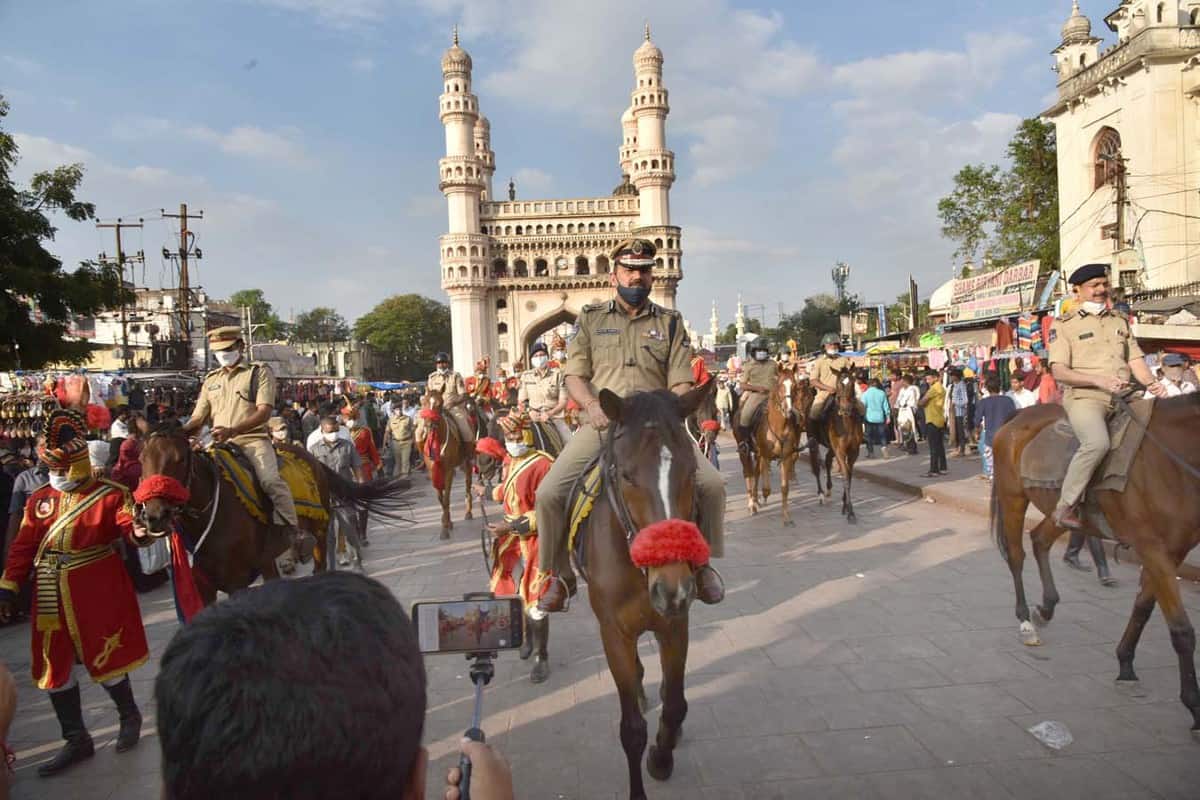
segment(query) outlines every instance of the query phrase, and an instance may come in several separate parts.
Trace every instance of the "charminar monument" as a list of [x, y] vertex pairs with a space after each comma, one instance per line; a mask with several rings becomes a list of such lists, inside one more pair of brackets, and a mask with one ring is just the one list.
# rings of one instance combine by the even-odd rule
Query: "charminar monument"
[[630, 104], [621, 117], [620, 184], [608, 196], [555, 199], [517, 199], [511, 182], [504, 198], [492, 193], [496, 158], [490, 147], [490, 122], [481, 114], [478, 99], [472, 91], [472, 59], [455, 38], [442, 58], [443, 92], [439, 100], [440, 116], [446, 132], [446, 156], [439, 161], [440, 187], [448, 202], [448, 232], [439, 238], [442, 284], [450, 299], [454, 365], [468, 371], [477, 360], [489, 355], [493, 366], [511, 371], [516, 361], [525, 361], [530, 346], [547, 331], [572, 324], [584, 305], [609, 298], [610, 253], [622, 239], [637, 236], [654, 241], [659, 251], [651, 298], [658, 304], [674, 309], [678, 282], [682, 279], [681, 231], [671, 223], [669, 193], [675, 178], [675, 155], [666, 147], [666, 118], [669, 112], [668, 92], [662, 81], [663, 54], [652, 42], [648, 25], [642, 45], [633, 53], [634, 81]]

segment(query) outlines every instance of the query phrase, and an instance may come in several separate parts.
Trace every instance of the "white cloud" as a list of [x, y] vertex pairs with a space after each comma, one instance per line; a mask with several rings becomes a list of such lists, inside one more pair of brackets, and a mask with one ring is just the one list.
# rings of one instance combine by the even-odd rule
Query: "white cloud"
[[539, 196], [550, 191], [554, 185], [554, 179], [552, 175], [538, 168], [530, 167], [523, 167], [518, 169], [513, 173], [512, 177], [520, 196]]
[[370, 73], [374, 71], [377, 65], [373, 58], [366, 56], [359, 56], [352, 60], [351, 67], [354, 71], [362, 73]]
[[0, 60], [23, 75], [33, 75], [42, 72], [42, 65], [34, 60], [8, 54], [0, 56]]
[[303, 147], [296, 139], [299, 133], [293, 129], [279, 132], [268, 131], [255, 126], [237, 126], [225, 133], [203, 126], [195, 126], [184, 129], [183, 133], [192, 139], [214, 145], [227, 154], [257, 159], [274, 161], [295, 166], [306, 166], [310, 160]]

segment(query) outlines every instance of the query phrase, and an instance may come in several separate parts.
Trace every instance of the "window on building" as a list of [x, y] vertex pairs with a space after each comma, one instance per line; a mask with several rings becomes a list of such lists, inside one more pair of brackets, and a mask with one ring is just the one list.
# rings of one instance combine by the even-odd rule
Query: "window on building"
[[1156, 22], [1160, 24], [1164, 22], [1166, 7], [1166, 3], [1159, 3], [1156, 10]]
[[575, 260], [575, 275], [588, 275], [590, 272], [588, 261], [585, 256], [578, 256]]
[[548, 262], [544, 259], [539, 258], [535, 260], [535, 276], [540, 277], [546, 277], [549, 275], [548, 266]]
[[528, 277], [528, 273], [527, 262], [522, 259], [515, 260], [513, 267], [514, 269], [514, 275], [521, 278]]
[[1126, 289], [1130, 289], [1137, 288], [1138, 284], [1138, 270], [1121, 270], [1119, 273], [1119, 287]]
[[492, 268], [493, 277], [505, 277], [507, 274], [507, 265], [504, 259], [497, 259], [493, 261]]
[[507, 309], [507, 302], [506, 298], [497, 298], [495, 306], [497, 311]]
[[1094, 190], [1108, 184], [1115, 184], [1119, 168], [1121, 164], [1121, 139], [1119, 133], [1113, 128], [1105, 127], [1097, 134], [1093, 148]]
[[502, 322], [497, 325], [497, 333], [500, 335], [504, 335], [508, 333], [508, 327], [507, 323]]
[[605, 256], [602, 255], [597, 257], [596, 262], [596, 270], [597, 274], [608, 274], [610, 270], [610, 264], [609, 259]]
[[498, 349], [498, 359], [500, 364], [504, 364], [509, 361], [508, 352], [506, 349]]
[[1190, 14], [1189, 20], [1191, 25], [1194, 26], [1200, 25], [1200, 8], [1193, 8]]

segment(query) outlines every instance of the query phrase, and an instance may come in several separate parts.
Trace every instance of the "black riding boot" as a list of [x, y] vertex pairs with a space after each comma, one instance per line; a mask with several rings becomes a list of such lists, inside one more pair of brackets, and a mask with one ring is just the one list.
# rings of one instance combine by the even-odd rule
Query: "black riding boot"
[[1081, 563], [1079, 557], [1085, 541], [1088, 537], [1081, 531], [1073, 531], [1070, 536], [1068, 546], [1062, 560], [1069, 566], [1077, 570], [1084, 571], [1090, 571], [1090, 567]]
[[124, 752], [130, 750], [138, 743], [143, 719], [134, 697], [130, 679], [127, 677], [119, 683], [111, 687], [105, 686], [106, 690], [117, 706], [120, 724], [115, 748], [117, 752]]
[[77, 685], [69, 689], [50, 693], [51, 702], [60, 723], [62, 734], [65, 744], [50, 761], [38, 767], [38, 775], [44, 777], [54, 775], [81, 761], [94, 756], [94, 744], [83, 722], [80, 689]]
[[1097, 572], [1098, 579], [1102, 585], [1108, 586], [1115, 585], [1116, 581], [1111, 575], [1102, 541], [1098, 538], [1094, 537], [1088, 537], [1087, 541]]

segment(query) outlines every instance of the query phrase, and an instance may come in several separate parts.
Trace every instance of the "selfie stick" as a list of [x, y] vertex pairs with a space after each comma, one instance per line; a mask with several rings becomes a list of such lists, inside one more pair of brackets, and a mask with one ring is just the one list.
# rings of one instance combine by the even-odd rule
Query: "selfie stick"
[[[483, 687], [489, 683], [494, 675], [493, 659], [496, 654], [493, 650], [484, 652], [468, 653], [466, 657], [472, 662], [469, 673], [475, 689], [474, 707], [471, 727], [463, 734], [466, 738], [479, 742], [485, 742], [485, 736], [481, 728]], [[459, 790], [461, 800], [470, 800], [470, 781], [472, 764], [466, 754], [461, 754], [459, 764], [461, 776]], [[464, 600], [495, 600], [494, 592], [476, 592], [464, 594]]]

